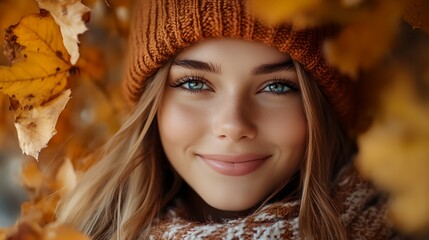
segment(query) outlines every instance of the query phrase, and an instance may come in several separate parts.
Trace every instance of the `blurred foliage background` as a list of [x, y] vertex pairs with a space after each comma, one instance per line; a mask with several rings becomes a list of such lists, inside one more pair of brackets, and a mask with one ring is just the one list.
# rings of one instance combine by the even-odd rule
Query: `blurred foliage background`
[[[298, 29], [325, 24], [337, 24], [339, 31], [334, 37], [326, 41], [324, 48], [328, 61], [355, 81], [358, 107], [355, 122], [349, 133], [358, 139], [359, 153], [355, 161], [362, 175], [369, 179], [390, 196], [390, 219], [401, 233], [417, 239], [428, 239], [429, 233], [429, 1], [420, 0], [251, 0], [256, 15], [270, 23], [291, 23]], [[72, 98], [58, 120], [57, 133], [41, 153], [38, 162], [21, 154], [13, 125], [14, 119], [9, 110], [9, 101], [6, 95], [0, 94], [0, 227], [8, 227], [17, 222], [14, 227], [3, 230], [4, 234], [18, 229], [21, 224], [30, 222], [42, 228], [55, 220], [53, 214], [56, 204], [61, 197], [57, 190], [63, 187], [72, 186], [76, 179], [93, 163], [91, 158], [82, 158], [99, 146], [118, 129], [122, 119], [129, 110], [121, 95], [120, 82], [122, 75], [132, 0], [88, 0], [82, 2], [91, 9], [91, 19], [87, 25], [89, 30], [80, 37], [80, 59], [76, 65], [79, 69], [79, 76], [70, 80], [67, 85], [72, 91]], [[39, 11], [35, 0], [0, 0], [0, 29], [4, 30], [27, 14]], [[10, 65], [9, 60], [0, 53], [0, 65]], [[4, 31], [0, 35], [0, 42], [4, 37]]]

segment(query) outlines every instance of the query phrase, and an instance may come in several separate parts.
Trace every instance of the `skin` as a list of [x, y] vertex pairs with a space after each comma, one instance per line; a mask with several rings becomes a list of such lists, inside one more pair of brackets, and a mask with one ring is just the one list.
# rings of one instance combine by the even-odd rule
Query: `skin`
[[[170, 163], [189, 186], [190, 190], [185, 199], [196, 218], [206, 218], [208, 214], [213, 219], [226, 217], [248, 211], [256, 207], [280, 186], [288, 181], [298, 171], [305, 147], [307, 128], [296, 71], [289, 56], [280, 52], [276, 49], [259, 43], [228, 39], [205, 40], [182, 51], [175, 59], [169, 72], [168, 80], [157, 116], [159, 131], [163, 148]], [[255, 154], [266, 157], [261, 166], [249, 173], [233, 176], [221, 173], [213, 169], [203, 158], [208, 154], [213, 154], [225, 156], [243, 156], [243, 154]], [[268, 64], [277, 64], [276, 67], [260, 68]], [[188, 60], [199, 61], [198, 65]]]

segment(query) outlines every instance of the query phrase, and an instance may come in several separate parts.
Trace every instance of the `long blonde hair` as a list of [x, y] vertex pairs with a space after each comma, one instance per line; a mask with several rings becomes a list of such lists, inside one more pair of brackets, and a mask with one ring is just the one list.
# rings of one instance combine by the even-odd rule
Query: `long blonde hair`
[[149, 81], [137, 106], [119, 130], [103, 147], [98, 154], [99, 161], [87, 171], [74, 190], [62, 201], [58, 210], [58, 221], [72, 225], [95, 239], [136, 239], [140, 234], [144, 234], [164, 204], [170, 200], [175, 193], [179, 181], [178, 177], [170, 176], [173, 180], [170, 189], [165, 189], [168, 183], [164, 183], [164, 170], [169, 171], [163, 165], [164, 156], [161, 147], [155, 119], [157, 109], [162, 97], [163, 90], [171, 63], [166, 63]]
[[335, 175], [343, 165], [350, 161], [352, 152], [352, 144], [350, 139], [346, 135], [333, 109], [315, 82], [310, 79], [310, 75], [306, 73], [299, 63], [295, 63], [295, 65], [301, 89], [304, 110], [307, 120], [308, 137], [304, 160], [301, 165], [300, 174], [301, 179], [300, 184], [301, 198], [299, 218], [300, 230], [301, 234], [304, 239], [347, 239], [346, 232], [340, 220], [338, 205], [333, 198], [333, 184]]
[[[152, 78], [148, 80], [141, 98], [136, 107], [122, 127], [105, 145], [98, 154], [99, 160], [82, 178], [73, 192], [63, 199], [58, 210], [58, 221], [63, 223], [70, 224], [95, 239], [134, 239], [147, 236], [152, 222], [166, 205], [178, 192], [181, 181], [180, 177], [173, 171], [169, 167], [161, 146], [155, 117], [167, 79], [171, 61], [161, 67]], [[344, 147], [345, 138], [333, 111], [315, 83], [311, 81], [300, 65], [295, 63], [303, 97], [304, 110], [307, 117], [308, 127], [308, 141], [300, 176], [301, 204], [299, 221], [301, 234], [305, 239], [345, 239], [345, 232], [342, 226], [334, 203], [330, 197], [331, 184], [335, 169], [341, 159], [345, 157]]]

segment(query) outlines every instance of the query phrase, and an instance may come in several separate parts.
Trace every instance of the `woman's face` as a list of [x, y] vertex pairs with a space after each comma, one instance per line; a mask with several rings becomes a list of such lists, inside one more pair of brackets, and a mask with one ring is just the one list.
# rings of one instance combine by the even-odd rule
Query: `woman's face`
[[304, 151], [306, 139], [306, 120], [303, 110], [297, 76], [292, 60], [274, 48], [258, 43], [241, 40], [221, 39], [223, 40], [208, 40], [195, 45], [181, 52], [175, 59], [169, 72], [168, 80], [157, 117], [161, 141], [167, 157], [174, 168], [193, 190], [208, 204], [216, 209], [228, 211], [242, 211], [253, 207], [262, 201], [281, 185], [289, 180], [299, 167]]

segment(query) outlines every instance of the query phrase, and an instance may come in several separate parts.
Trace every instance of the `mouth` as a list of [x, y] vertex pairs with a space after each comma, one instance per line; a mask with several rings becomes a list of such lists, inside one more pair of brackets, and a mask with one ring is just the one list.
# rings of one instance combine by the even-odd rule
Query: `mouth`
[[197, 154], [198, 157], [210, 167], [210, 168], [223, 175], [232, 176], [243, 176], [251, 173], [255, 171], [261, 167], [272, 155], [260, 154], [253, 154], [231, 155], [205, 154]]

